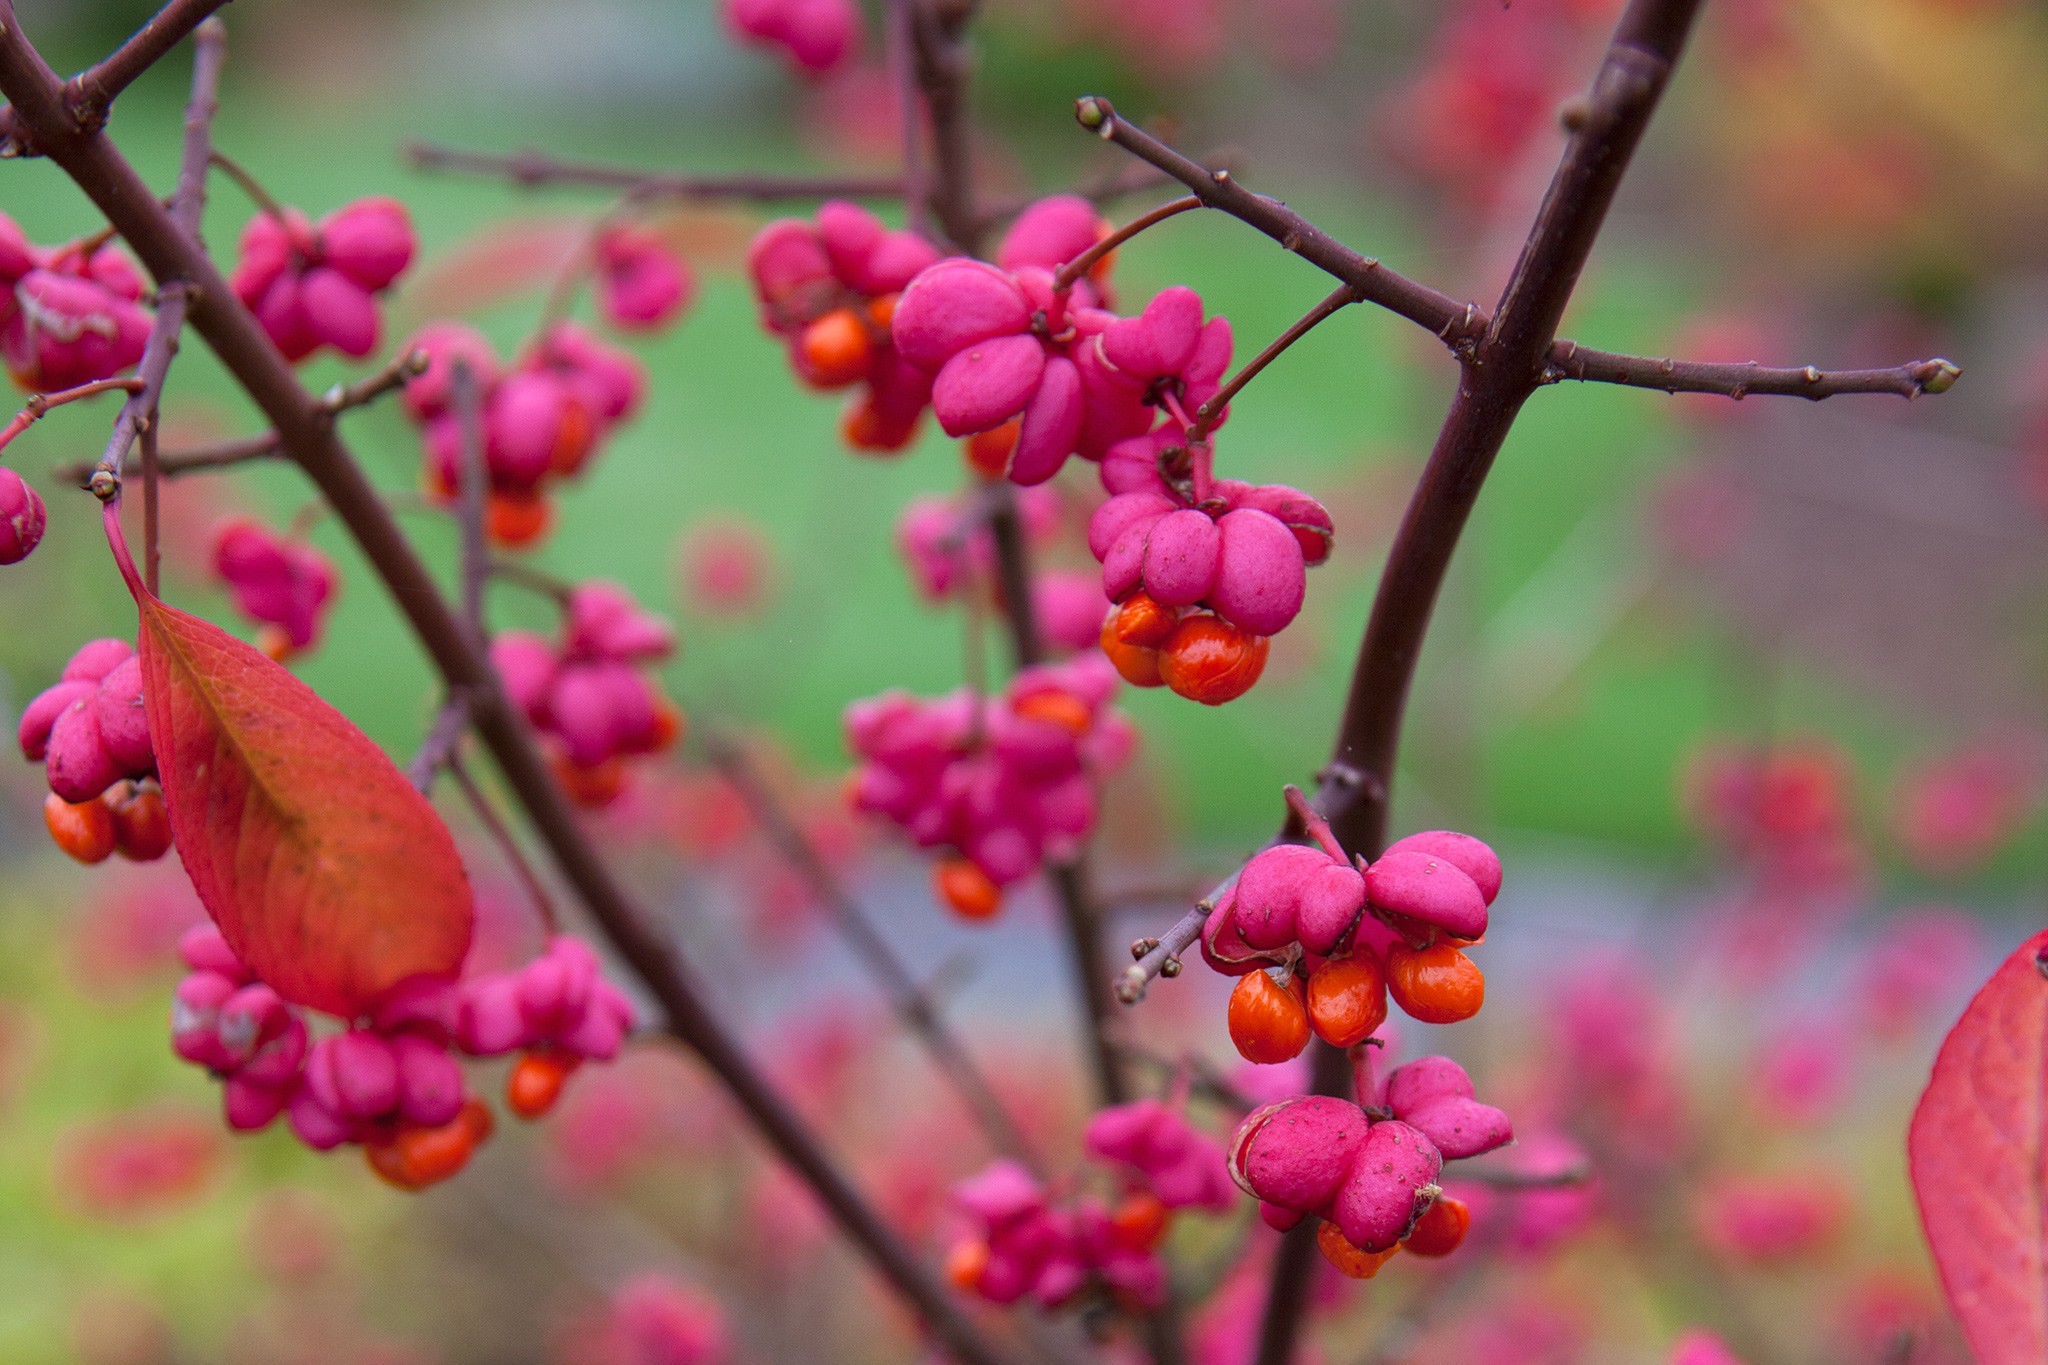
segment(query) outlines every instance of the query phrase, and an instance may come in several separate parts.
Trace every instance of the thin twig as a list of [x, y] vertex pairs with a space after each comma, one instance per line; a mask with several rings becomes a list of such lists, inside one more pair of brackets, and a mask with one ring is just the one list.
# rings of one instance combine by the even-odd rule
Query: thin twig
[[548, 598], [560, 605], [566, 605], [574, 590], [574, 586], [567, 581], [538, 568], [516, 560], [494, 557], [487, 560], [486, 573], [488, 577], [502, 579]]
[[[1385, 845], [1387, 806], [1407, 694], [1434, 604], [1468, 515], [1521, 407], [1537, 387], [1559, 323], [1637, 145], [1666, 85], [1703, 0], [1629, 0], [1586, 100], [1575, 109], [1572, 136], [1494, 315], [1461, 362], [1464, 374], [1388, 556], [1364, 634], [1329, 770], [1315, 802], [1344, 848], [1376, 858]], [[1307, 1304], [1308, 1269], [1315, 1254], [1312, 1234], [1297, 1227], [1286, 1236], [1274, 1262], [1260, 1334], [1257, 1365], [1284, 1365], [1291, 1357]], [[1313, 1054], [1312, 1077], [1317, 1093], [1344, 1094], [1350, 1071], [1340, 1050], [1320, 1045]]]
[[161, 568], [160, 514], [160, 475], [157, 440], [158, 422], [154, 413], [139, 434], [138, 446], [141, 458], [143, 493], [143, 566], [145, 587], [151, 595], [159, 595]]
[[1205, 439], [1238, 393], [1282, 353], [1319, 324], [1343, 308], [1361, 300], [1355, 286], [1346, 284], [1339, 287], [1292, 325], [1243, 367], [1210, 398], [1204, 401], [1196, 411], [1194, 424], [1188, 428], [1185, 438], [1191, 445]]
[[260, 211], [282, 224], [288, 222], [287, 210], [267, 190], [253, 174], [233, 159], [216, 149], [211, 153], [210, 160], [212, 165], [227, 174], [257, 206]]
[[[275, 430], [210, 445], [160, 453], [159, 476], [168, 477], [220, 469], [260, 460], [282, 457], [285, 453]], [[372, 374], [347, 385], [335, 384], [322, 394], [315, 405], [321, 413], [331, 416], [362, 406], [402, 387], [406, 381], [425, 371], [429, 356], [416, 348], [397, 357]], [[85, 488], [98, 464], [81, 462], [53, 469], [53, 476]], [[98, 382], [111, 386], [128, 385], [129, 379]]]
[[272, 423], [291, 456], [327, 499], [417, 634], [447, 686], [475, 688], [475, 726], [506, 778], [508, 788], [607, 938], [664, 1011], [666, 1029], [701, 1058], [776, 1151], [947, 1350], [973, 1365], [998, 1365], [1007, 1358], [852, 1183], [799, 1112], [766, 1078], [710, 1006], [669, 940], [655, 933], [596, 850], [479, 649], [321, 408], [197, 244], [172, 220], [124, 156], [102, 134], [78, 128], [64, 106], [62, 84], [20, 32], [11, 0], [0, 0], [0, 89], [35, 142], [107, 216], [157, 281], [190, 280], [199, 288], [191, 306], [192, 324]]
[[894, 1011], [922, 1045], [976, 1119], [995, 1149], [1041, 1172], [1041, 1159], [961, 1040], [950, 1029], [934, 1003], [878, 929], [871, 916], [837, 876], [767, 783], [741, 745], [716, 734], [705, 737], [704, 748], [709, 760], [741, 800], [784, 861], [803, 878], [832, 915], [846, 941], [877, 982]]
[[471, 152], [417, 140], [404, 146], [404, 154], [415, 168], [477, 174], [508, 180], [521, 187], [572, 186], [629, 192], [639, 199], [724, 200], [756, 201], [897, 198], [905, 192], [901, 177], [844, 176], [694, 175], [613, 167], [564, 159], [533, 150], [505, 153]]
[[1070, 261], [1061, 266], [1054, 276], [1053, 287], [1057, 292], [1069, 289], [1104, 257], [1121, 245], [1161, 222], [1185, 212], [1205, 207], [1200, 197], [1190, 195], [1162, 204], [1132, 220], [1103, 237]]
[[451, 395], [460, 431], [461, 453], [459, 503], [461, 609], [463, 618], [477, 646], [487, 648], [489, 639], [484, 616], [484, 591], [490, 568], [485, 532], [488, 471], [486, 464], [480, 386], [467, 361], [457, 356], [451, 366]]
[[[104, 503], [119, 494], [125, 457], [140, 433], [155, 426], [163, 390], [196, 287], [191, 278], [157, 279], [157, 312], [136, 370], [141, 385], [129, 394], [116, 418], [107, 445], [87, 484]], [[211, 144], [211, 124], [218, 107], [218, 86], [226, 52], [225, 26], [217, 19], [207, 18], [196, 30], [191, 92], [185, 117], [179, 174], [168, 212], [173, 229], [183, 233], [198, 252]], [[145, 500], [146, 522], [153, 526], [156, 497], [154, 460]], [[153, 565], [157, 554], [154, 535], [146, 536], [146, 563]]]
[[5, 426], [0, 428], [0, 454], [18, 436], [52, 409], [109, 392], [121, 392], [132, 394], [144, 385], [138, 376], [122, 376], [115, 378], [96, 380], [54, 393], [36, 393], [29, 396], [23, 406]]
[[915, 50], [915, 0], [886, 0], [885, 20], [887, 61], [901, 107], [901, 135], [902, 181], [908, 227], [926, 239], [932, 238], [930, 179], [924, 156], [924, 128], [919, 106], [920, 97]]
[[1661, 390], [1668, 393], [1700, 393], [1721, 395], [1739, 400], [1748, 396], [1794, 396], [1816, 401], [1846, 394], [1895, 394], [1909, 399], [1946, 392], [1961, 374], [1960, 367], [1943, 358], [1885, 368], [1825, 371], [1813, 366], [1771, 367], [1754, 362], [1720, 363], [1641, 357], [1593, 350], [1561, 340], [1551, 347], [1542, 377], [1545, 383], [1567, 380], [1604, 383]]
[[[77, 128], [95, 132], [105, 125], [112, 103], [122, 92], [228, 0], [172, 0], [111, 54], [64, 84], [60, 99]], [[25, 136], [20, 120], [11, 106], [0, 110], [0, 158], [40, 155], [32, 139]]]
[[[1076, 103], [1080, 124], [1188, 186], [1206, 205], [1235, 216], [1357, 290], [1360, 298], [1389, 310], [1436, 334], [1459, 357], [1466, 358], [1492, 325], [1492, 315], [1475, 303], [1459, 301], [1347, 247], [1286, 204], [1243, 188], [1228, 171], [1203, 166], [1117, 114], [1108, 100], [1091, 96]], [[1827, 372], [1807, 367], [1779, 368], [1666, 360], [1598, 351], [1555, 338], [1532, 371], [1545, 383], [1563, 379], [1729, 396], [1786, 395], [1819, 399], [1840, 394], [1897, 394], [1907, 397], [1942, 392], [1961, 372], [1952, 362], [1937, 359], [1886, 369]]]
[[559, 932], [559, 918], [551, 896], [514, 837], [469, 772], [458, 751], [451, 751], [446, 766], [462, 791], [476, 817], [512, 868], [533, 902], [544, 932], [551, 938]]
[[435, 720], [405, 771], [412, 785], [424, 794], [430, 791], [439, 773], [451, 763], [471, 722], [471, 694], [464, 690], [452, 693], [437, 713]]

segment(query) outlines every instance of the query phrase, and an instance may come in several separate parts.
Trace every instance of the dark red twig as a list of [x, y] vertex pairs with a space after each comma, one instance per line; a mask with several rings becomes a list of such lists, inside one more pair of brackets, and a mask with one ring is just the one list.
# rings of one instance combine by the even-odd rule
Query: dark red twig
[[[63, 84], [60, 98], [63, 108], [80, 131], [96, 131], [104, 125], [117, 96], [228, 0], [172, 0], [109, 56]], [[27, 137], [13, 108], [0, 109], [0, 158], [40, 155], [33, 139]]]
[[996, 1150], [1042, 1172], [1040, 1158], [961, 1039], [949, 1028], [927, 989], [921, 986], [875, 925], [871, 916], [840, 880], [783, 805], [742, 746], [722, 736], [712, 734], [703, 743], [708, 758], [746, 806], [783, 859], [805, 879], [836, 920], [844, 938], [880, 986], [890, 1004], [973, 1115]]
[[403, 153], [416, 168], [490, 176], [530, 188], [568, 186], [628, 192], [639, 200], [668, 199], [691, 201], [735, 200], [758, 201], [897, 198], [904, 194], [904, 180], [896, 176], [695, 175], [617, 167], [564, 159], [533, 150], [504, 153], [474, 152], [417, 140], [406, 145]]
[[[1117, 114], [1107, 100], [1088, 96], [1076, 104], [1080, 124], [1187, 185], [1204, 204], [1235, 216], [1357, 290], [1360, 298], [1385, 308], [1433, 332], [1461, 357], [1467, 357], [1493, 321], [1476, 303], [1458, 301], [1349, 248], [1284, 203], [1245, 189], [1226, 171], [1207, 168]], [[1787, 395], [1817, 399], [1849, 394], [1895, 394], [1909, 398], [1943, 392], [1961, 372], [1953, 363], [1938, 359], [1883, 369], [1822, 371], [1811, 367], [1772, 367], [1680, 361], [1603, 352], [1554, 338], [1536, 371], [1543, 383], [1569, 379], [1680, 392], [1712, 393], [1737, 398], [1749, 395]]]
[[[1337, 740], [1315, 804], [1346, 849], [1376, 858], [1385, 844], [1387, 810], [1405, 702], [1432, 610], [1464, 524], [1522, 405], [1538, 386], [1559, 324], [1630, 160], [1672, 73], [1702, 0], [1630, 0], [1574, 125], [1569, 142], [1495, 313], [1461, 360], [1461, 382], [1392, 546], [1365, 630]], [[1306, 1304], [1314, 1231], [1289, 1232], [1275, 1258], [1260, 1335], [1258, 1365], [1283, 1365], [1291, 1358]], [[1349, 1066], [1340, 1050], [1319, 1045], [1311, 1068], [1317, 1092], [1342, 1095], [1350, 1081]]]

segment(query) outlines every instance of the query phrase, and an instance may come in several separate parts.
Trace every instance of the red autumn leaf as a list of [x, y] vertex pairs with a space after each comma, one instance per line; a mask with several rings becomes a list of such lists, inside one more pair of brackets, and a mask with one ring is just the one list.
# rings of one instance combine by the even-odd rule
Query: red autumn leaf
[[2048, 931], [2023, 944], [1980, 990], [1941, 1046], [1930, 1083], [1913, 1116], [1908, 1141], [1910, 1172], [1922, 1219], [1951, 1307], [1981, 1365], [2035, 1365], [2048, 1360], [2048, 964]]
[[145, 707], [176, 848], [202, 902], [241, 959], [285, 999], [345, 1017], [356, 1017], [389, 988], [415, 975], [453, 975], [467, 953], [474, 920], [472, 892], [452, 837], [432, 806], [368, 737], [281, 665], [212, 624], [162, 603], [141, 586], [110, 511], [109, 533], [139, 612]]

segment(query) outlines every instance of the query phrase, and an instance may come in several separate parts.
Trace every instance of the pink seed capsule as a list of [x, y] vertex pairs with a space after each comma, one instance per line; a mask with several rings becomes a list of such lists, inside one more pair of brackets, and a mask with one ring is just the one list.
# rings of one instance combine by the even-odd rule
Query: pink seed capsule
[[1441, 1056], [1429, 1056], [1397, 1067], [1387, 1074], [1384, 1087], [1386, 1102], [1394, 1110], [1396, 1117], [1405, 1118], [1407, 1111], [1443, 1098], [1472, 1098], [1477, 1093], [1468, 1073], [1453, 1059]]
[[465, 1099], [462, 1070], [453, 1056], [443, 1047], [415, 1034], [399, 1034], [390, 1041], [396, 1064], [399, 1090], [398, 1111], [407, 1122], [433, 1127], [450, 1122], [460, 1113]]
[[944, 259], [919, 275], [902, 292], [890, 323], [895, 347], [910, 363], [934, 372], [966, 348], [995, 338], [1028, 333], [1031, 315], [1024, 295], [1010, 275], [984, 263], [958, 257]]
[[1332, 863], [1322, 850], [1300, 845], [1282, 845], [1264, 850], [1248, 862], [1240, 876], [1233, 902], [1236, 926], [1245, 943], [1256, 949], [1279, 949], [1297, 939], [1302, 885]]
[[1397, 1112], [1402, 1120], [1427, 1136], [1447, 1161], [1476, 1156], [1503, 1146], [1513, 1139], [1512, 1123], [1504, 1111], [1471, 1098], [1446, 1096]]
[[1351, 1167], [1331, 1206], [1331, 1217], [1347, 1240], [1363, 1250], [1382, 1251], [1394, 1245], [1404, 1236], [1425, 1206], [1419, 1196], [1421, 1190], [1435, 1182], [1443, 1161], [1434, 1145], [1422, 1132], [1398, 1120], [1373, 1124], [1356, 1151]]
[[178, 955], [192, 971], [215, 973], [238, 984], [248, 979], [249, 974], [217, 927], [210, 923], [201, 923], [185, 931], [178, 944]]
[[1026, 334], [994, 337], [962, 349], [946, 362], [934, 379], [932, 395], [933, 413], [947, 434], [958, 437], [989, 430], [1021, 412], [1039, 387], [1046, 365], [1045, 348], [1036, 337]]
[[235, 1074], [254, 1083], [278, 1087], [288, 1087], [295, 1083], [302, 1072], [310, 1049], [308, 1032], [303, 1019], [291, 1016], [281, 1034], [260, 1045]]
[[1217, 583], [1222, 538], [1216, 522], [1203, 512], [1185, 508], [1167, 514], [1153, 526], [1147, 538], [1143, 562], [1143, 582], [1148, 595], [1164, 606], [1188, 606], [1204, 599]]
[[293, 1131], [309, 1147], [317, 1151], [328, 1151], [351, 1140], [356, 1131], [356, 1124], [350, 1119], [324, 1103], [311, 1083], [301, 1086], [291, 1095], [286, 1112]]
[[1255, 1198], [1286, 1208], [1315, 1213], [1327, 1207], [1345, 1181], [1369, 1136], [1367, 1115], [1354, 1103], [1334, 1097], [1310, 1096], [1267, 1106], [1251, 1113], [1238, 1128], [1230, 1147], [1230, 1168], [1239, 1185]]
[[1215, 612], [1252, 635], [1272, 636], [1291, 623], [1302, 607], [1306, 584], [1305, 565], [1299, 544], [1287, 527], [1263, 511], [1245, 509], [1229, 512], [1216, 523], [1220, 536], [1218, 567], [1214, 587], [1207, 597]]
[[10, 565], [25, 559], [40, 544], [46, 528], [46, 509], [40, 496], [12, 469], [0, 468], [0, 565]]
[[236, 992], [236, 981], [211, 971], [195, 971], [180, 982], [172, 997], [170, 1027], [174, 1052], [186, 1060], [216, 1070], [227, 1070], [232, 1062], [218, 1037], [219, 1008]]
[[1409, 835], [1389, 846], [1386, 853], [1417, 852], [1438, 858], [1464, 871], [1475, 883], [1489, 908], [1497, 897], [1502, 881], [1502, 866], [1497, 855], [1486, 843], [1472, 836], [1452, 831], [1428, 831]]
[[1296, 926], [1298, 938], [1310, 955], [1328, 956], [1339, 948], [1360, 921], [1366, 902], [1365, 880], [1356, 867], [1329, 859], [1300, 885]]
[[396, 1108], [399, 1098], [399, 1078], [396, 1057], [389, 1042], [379, 1035], [361, 1030], [353, 1030], [324, 1041], [325, 1068], [339, 1112], [361, 1119], [380, 1117]]
[[223, 1108], [225, 1121], [230, 1128], [240, 1132], [253, 1132], [266, 1127], [285, 1110], [293, 1092], [292, 1087], [265, 1084], [237, 1073], [227, 1078], [223, 1086]]
[[1375, 907], [1434, 925], [1461, 939], [1477, 939], [1485, 933], [1487, 922], [1487, 902], [1475, 882], [1455, 865], [1430, 855], [1412, 852], [1389, 853], [1370, 866], [1365, 875], [1368, 896]]

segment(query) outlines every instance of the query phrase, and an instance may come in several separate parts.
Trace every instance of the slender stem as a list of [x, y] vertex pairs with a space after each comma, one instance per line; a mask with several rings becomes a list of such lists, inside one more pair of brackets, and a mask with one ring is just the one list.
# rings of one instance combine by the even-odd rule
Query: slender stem
[[[104, 502], [110, 497], [100, 476], [110, 479], [114, 493], [118, 493], [125, 458], [137, 435], [155, 427], [162, 394], [196, 288], [192, 276], [157, 276], [157, 311], [136, 371], [141, 384], [126, 398], [89, 485]], [[226, 54], [226, 27], [217, 19], [208, 18], [197, 27], [190, 95], [185, 117], [178, 179], [167, 214], [172, 230], [182, 234], [196, 252], [202, 252], [200, 228], [205, 202], [206, 174], [211, 148], [211, 124], [218, 107], [218, 86]], [[155, 461], [151, 460], [145, 498], [145, 528], [153, 529], [157, 497]], [[157, 546], [154, 534], [145, 534], [145, 564], [149, 572], [147, 585], [154, 592]]]
[[908, 227], [927, 240], [933, 236], [930, 178], [924, 155], [924, 126], [919, 107], [920, 93], [917, 68], [915, 0], [887, 0], [885, 12], [887, 60], [901, 106], [901, 154], [903, 169], [902, 181]]
[[[1475, 303], [1458, 301], [1348, 248], [1285, 203], [1244, 189], [1227, 170], [1205, 167], [1119, 115], [1106, 99], [1090, 96], [1076, 103], [1079, 123], [1189, 187], [1205, 203], [1240, 219], [1358, 291], [1358, 296], [1428, 329], [1462, 358], [1468, 358], [1493, 319]], [[1808, 367], [1769, 367], [1666, 360], [1598, 351], [1555, 339], [1542, 363], [1543, 382], [1567, 379], [1725, 396], [1786, 395], [1819, 399], [1841, 394], [1891, 393], [1907, 397], [1943, 392], [1961, 372], [1949, 361], [1934, 359], [1887, 369], [1824, 372]]]
[[1685, 392], [1723, 395], [1737, 400], [1753, 395], [1783, 395], [1818, 400], [1845, 394], [1894, 394], [1909, 399], [1946, 392], [1960, 375], [1960, 366], [1941, 358], [1885, 368], [1825, 371], [1813, 366], [1771, 367], [1754, 362], [1722, 363], [1642, 357], [1592, 350], [1564, 340], [1552, 346], [1543, 375], [1544, 382], [1568, 380], [1649, 388], [1675, 394]]
[[288, 222], [287, 211], [262, 185], [252, 173], [224, 153], [214, 150], [210, 155], [211, 164], [229, 176], [258, 207], [263, 212], [281, 224]]
[[488, 577], [501, 578], [554, 601], [559, 605], [565, 605], [573, 591], [573, 585], [554, 575], [516, 560], [497, 558], [487, 560], [486, 571]]
[[975, 207], [971, 124], [968, 117], [966, 87], [971, 58], [964, 40], [964, 28], [974, 5], [953, 0], [910, 0], [917, 78], [923, 91], [931, 122], [933, 179], [931, 205], [941, 230], [962, 253], [977, 254], [985, 225]]
[[25, 430], [52, 409], [108, 392], [118, 391], [131, 394], [143, 388], [143, 380], [136, 376], [123, 376], [115, 378], [96, 380], [59, 392], [30, 394], [24, 405], [4, 427], [0, 427], [0, 452]]
[[[160, 453], [158, 457], [158, 475], [167, 478], [279, 457], [283, 454], [275, 433], [270, 431], [259, 436], [224, 442], [214, 445]], [[87, 486], [97, 462], [80, 462], [53, 469], [53, 476], [81, 487]]]
[[1152, 979], [1159, 976], [1173, 977], [1181, 974], [1181, 956], [1196, 943], [1209, 916], [1214, 913], [1217, 902], [1236, 881], [1235, 873], [1198, 903], [1159, 939], [1140, 939], [1133, 946], [1134, 963], [1119, 976], [1113, 992], [1120, 1002], [1130, 1006], [1142, 1000]]
[[914, 1034], [998, 1151], [1042, 1172], [1041, 1159], [959, 1037], [947, 1025], [934, 1002], [886, 940], [867, 911], [841, 881], [772, 790], [742, 746], [720, 735], [711, 735], [703, 742], [708, 758], [739, 797], [778, 853], [809, 885], [836, 920], [843, 937], [881, 987], [892, 1008]]
[[140, 433], [138, 442], [143, 480], [143, 499], [144, 583], [151, 595], [158, 595], [160, 591], [161, 556], [160, 527], [160, 485], [157, 434], [158, 429], [157, 414], [154, 410]]
[[460, 431], [461, 447], [459, 526], [461, 542], [460, 569], [462, 617], [478, 647], [488, 647], [488, 637], [484, 614], [484, 591], [490, 567], [485, 534], [485, 520], [488, 478], [479, 384], [467, 361], [459, 357], [454, 360], [451, 369], [451, 393]]
[[1107, 100], [1091, 96], [1077, 102], [1077, 118], [1083, 126], [1173, 176], [1209, 205], [1235, 216], [1335, 277], [1356, 287], [1361, 297], [1424, 326], [1456, 349], [1474, 339], [1485, 316], [1474, 304], [1462, 303], [1352, 250], [1283, 203], [1244, 189], [1228, 171], [1207, 169], [1118, 115]]
[[413, 348], [395, 356], [373, 373], [347, 384], [336, 384], [324, 392], [318, 400], [319, 409], [331, 416], [367, 405], [379, 398], [403, 388], [408, 381], [425, 373], [431, 358], [424, 349]]
[[424, 794], [430, 791], [438, 774], [454, 760], [462, 739], [469, 729], [472, 712], [469, 691], [453, 692], [437, 713], [435, 720], [405, 771], [413, 786]]
[[22, 35], [10, 0], [0, 0], [0, 86], [33, 139], [97, 205], [159, 281], [189, 280], [196, 284], [192, 324], [275, 427], [285, 448], [332, 505], [426, 648], [447, 686], [474, 688], [476, 729], [503, 773], [512, 794], [605, 935], [664, 1010], [666, 1029], [703, 1059], [768, 1142], [945, 1347], [971, 1365], [995, 1365], [1006, 1358], [849, 1180], [790, 1102], [768, 1082], [707, 1002], [671, 943], [654, 932], [589, 840], [483, 655], [337, 434], [332, 423], [190, 235], [180, 230], [119, 151], [103, 136], [76, 128], [63, 105], [61, 82]]
[[511, 832], [467, 769], [458, 752], [451, 750], [446, 765], [487, 834], [498, 847], [531, 899], [544, 932], [551, 938], [559, 932], [559, 917], [550, 894]]
[[1204, 207], [1204, 200], [1191, 195], [1162, 204], [1132, 220], [1101, 239], [1061, 267], [1055, 275], [1053, 287], [1057, 291], [1067, 291], [1102, 259], [1119, 246], [1159, 223], [1185, 212]]
[[1186, 440], [1191, 444], [1204, 440], [1237, 394], [1281, 354], [1323, 321], [1345, 307], [1361, 300], [1355, 286], [1346, 284], [1339, 287], [1292, 325], [1243, 367], [1211, 397], [1196, 410], [1194, 422], [1186, 432]]
[[[1339, 735], [1316, 803], [1345, 847], [1375, 858], [1384, 847], [1389, 797], [1405, 702], [1434, 604], [1462, 530], [1495, 458], [1525, 400], [1538, 387], [1558, 326], [1629, 162], [1670, 76], [1703, 0], [1630, 0], [1575, 124], [1569, 143], [1493, 318], [1462, 365], [1461, 382], [1392, 547], [1365, 630]], [[1261, 1329], [1257, 1365], [1284, 1365], [1291, 1357], [1305, 1309], [1313, 1244], [1305, 1223], [1289, 1233], [1275, 1259]], [[1351, 1070], [1340, 1050], [1319, 1045], [1312, 1064], [1314, 1089], [1321, 1094], [1343, 1095]]]
[[[158, 61], [228, 0], [172, 0], [110, 55], [65, 83], [60, 99], [76, 126], [83, 131], [97, 131], [105, 123], [113, 102], [126, 87]], [[27, 137], [13, 108], [0, 109], [0, 156], [39, 155], [32, 138]]]
[[526, 188], [561, 185], [630, 192], [639, 199], [738, 200], [754, 201], [897, 198], [905, 191], [900, 177], [821, 177], [757, 175], [690, 175], [645, 171], [573, 161], [530, 150], [506, 154], [464, 151], [417, 140], [405, 146], [404, 153], [415, 168], [477, 174], [504, 179]]

